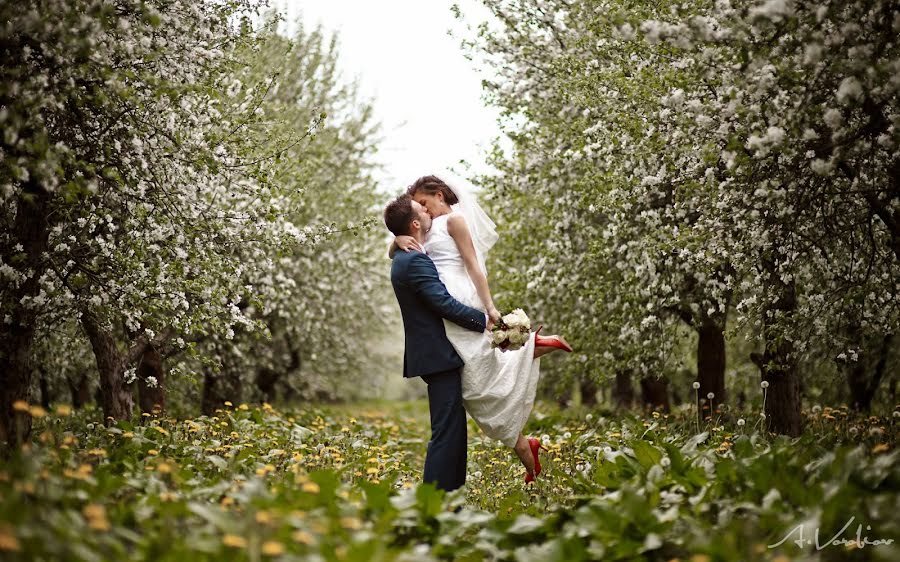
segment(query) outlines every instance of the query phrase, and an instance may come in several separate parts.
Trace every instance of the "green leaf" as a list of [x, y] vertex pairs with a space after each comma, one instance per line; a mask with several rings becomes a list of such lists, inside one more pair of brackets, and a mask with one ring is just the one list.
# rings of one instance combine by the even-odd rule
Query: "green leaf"
[[662, 452], [647, 441], [637, 440], [631, 443], [635, 458], [645, 468], [649, 468], [658, 463], [662, 457]]

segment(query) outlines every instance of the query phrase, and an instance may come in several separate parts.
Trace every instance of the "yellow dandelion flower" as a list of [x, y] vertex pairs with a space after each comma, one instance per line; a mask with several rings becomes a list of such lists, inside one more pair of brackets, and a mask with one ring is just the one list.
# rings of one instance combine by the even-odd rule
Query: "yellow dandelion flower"
[[249, 410], [249, 406], [245, 403], [243, 403], [239, 405], [238, 409], [244, 411], [245, 411]]
[[88, 455], [93, 456], [102, 457], [106, 457], [108, 453], [104, 450], [106, 449], [98, 448], [93, 448], [88, 451]]
[[147, 451], [147, 454], [151, 456], [157, 456], [159, 453], [159, 451], [155, 449], [151, 449]]
[[166, 462], [162, 462], [157, 465], [156, 469], [158, 473], [164, 474], [168, 474], [172, 472], [172, 466]]
[[83, 507], [82, 511], [86, 518], [106, 518], [106, 511], [104, 506], [99, 504], [88, 504]]
[[226, 496], [220, 502], [223, 507], [226, 507], [234, 504], [234, 500], [235, 501], [233, 497]]
[[285, 551], [285, 547], [280, 542], [274, 541], [267, 541], [262, 544], [261, 551], [264, 555], [271, 556], [277, 556], [283, 554]]
[[134, 436], [133, 432], [129, 431], [127, 431], [122, 434], [122, 436], [123, 438], [130, 439], [134, 437]]
[[307, 545], [312, 545], [316, 543], [316, 539], [315, 536], [308, 532], [303, 530], [297, 530], [292, 535], [293, 540], [296, 542]]
[[29, 405], [26, 401], [22, 400], [16, 400], [13, 404], [13, 410], [20, 412], [29, 412]]
[[872, 453], [877, 454], [882, 453], [888, 451], [890, 447], [887, 444], [883, 443], [879, 443], [872, 449]]
[[695, 554], [690, 558], [690, 562], [710, 562], [711, 558], [708, 555], [704, 554]]
[[269, 512], [263, 510], [256, 513], [255, 518], [256, 521], [261, 524], [268, 524], [272, 523], [273, 519]]
[[339, 520], [342, 527], [348, 530], [357, 530], [362, 528], [362, 523], [360, 519], [353, 517], [347, 516], [349, 517], [343, 517]]
[[227, 407], [232, 407], [233, 405], [234, 404], [230, 401], [225, 401], [224, 404]]
[[226, 546], [236, 548], [245, 548], [247, 544], [246, 540], [243, 537], [231, 534], [225, 534], [222, 539], [222, 543]]
[[106, 518], [97, 518], [95, 519], [91, 519], [88, 524], [89, 528], [99, 531], [108, 531], [110, 528], [110, 524]]
[[15, 552], [21, 551], [21, 546], [12, 527], [8, 525], [3, 525], [0, 529], [0, 551]]
[[305, 492], [314, 494], [319, 493], [320, 489], [319, 485], [314, 482], [309, 482], [303, 483], [301, 490]]
[[72, 414], [72, 410], [71, 406], [66, 405], [58, 405], [56, 408], [56, 414], [61, 417], [66, 417]]

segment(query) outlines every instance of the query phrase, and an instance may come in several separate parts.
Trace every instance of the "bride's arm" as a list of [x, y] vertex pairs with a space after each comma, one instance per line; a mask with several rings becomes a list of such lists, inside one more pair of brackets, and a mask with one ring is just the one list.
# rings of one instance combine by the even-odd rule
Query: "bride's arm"
[[472, 238], [464, 217], [458, 214], [452, 214], [448, 219], [447, 226], [448, 232], [453, 238], [459, 250], [469, 276], [473, 283], [489, 317], [496, 322], [501, 316], [495, 307], [491, 295], [487, 279], [479, 265]]
[[389, 247], [388, 256], [392, 260], [397, 251], [402, 250], [407, 252], [411, 249], [415, 249], [423, 253], [424, 251], [420, 244], [412, 236], [402, 235], [394, 238]]

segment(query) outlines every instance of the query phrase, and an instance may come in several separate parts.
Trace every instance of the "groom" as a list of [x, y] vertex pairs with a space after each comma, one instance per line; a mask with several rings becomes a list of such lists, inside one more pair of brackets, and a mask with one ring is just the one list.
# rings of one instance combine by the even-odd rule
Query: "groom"
[[[426, 254], [416, 251], [399, 251], [394, 255], [391, 271], [391, 280], [401, 311], [405, 336], [404, 377], [421, 376], [427, 385], [431, 423], [431, 438], [428, 444], [424, 470], [424, 482], [435, 482], [437, 487], [448, 491], [461, 487], [465, 482], [466, 474], [467, 438], [466, 415], [462, 402], [461, 383], [461, 368], [464, 363], [446, 337], [443, 319], [451, 321], [467, 329], [480, 332], [489, 327], [485, 313], [460, 303], [451, 296], [439, 278], [435, 265]], [[387, 227], [395, 236], [411, 235], [423, 248], [426, 233], [431, 228], [431, 219], [423, 207], [404, 193], [388, 204], [384, 212], [384, 220]]]

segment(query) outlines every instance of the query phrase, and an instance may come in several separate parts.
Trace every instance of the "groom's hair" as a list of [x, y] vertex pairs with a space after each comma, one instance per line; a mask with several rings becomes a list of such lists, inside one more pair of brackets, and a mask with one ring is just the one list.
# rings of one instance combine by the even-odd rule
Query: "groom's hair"
[[384, 221], [387, 227], [395, 236], [410, 235], [410, 225], [417, 217], [412, 205], [412, 199], [410, 195], [404, 193], [398, 196], [387, 205], [384, 211]]
[[445, 202], [449, 205], [453, 205], [458, 203], [458, 199], [455, 194], [443, 180], [433, 175], [429, 175], [418, 178], [413, 184], [408, 187], [407, 192], [411, 197], [415, 197], [418, 191], [430, 195], [434, 195], [438, 192], [442, 192], [444, 197]]

